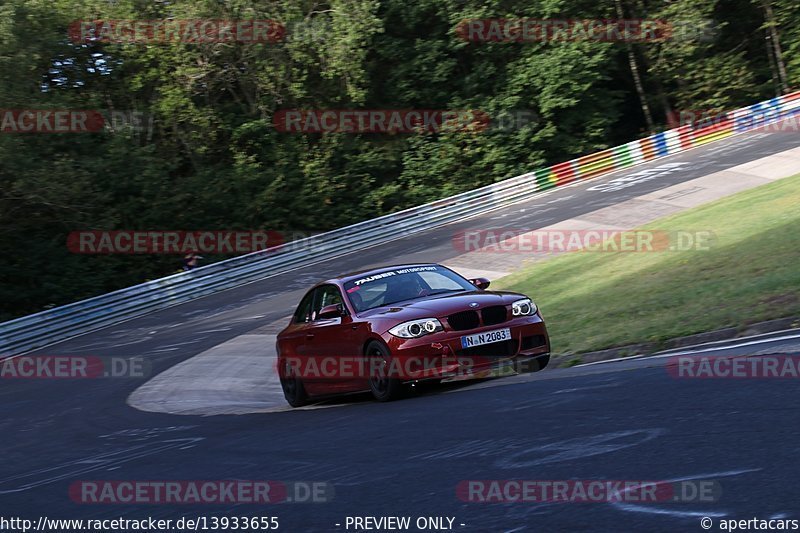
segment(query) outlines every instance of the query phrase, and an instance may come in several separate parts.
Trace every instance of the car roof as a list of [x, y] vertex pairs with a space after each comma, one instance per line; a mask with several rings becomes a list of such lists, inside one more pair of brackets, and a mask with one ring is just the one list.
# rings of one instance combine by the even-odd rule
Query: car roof
[[334, 278], [325, 281], [318, 284], [318, 285], [329, 284], [343, 284], [369, 275], [376, 274], [399, 269], [428, 266], [432, 266], [441, 267], [441, 265], [433, 263], [412, 263], [406, 264], [390, 265], [376, 268], [353, 272]]

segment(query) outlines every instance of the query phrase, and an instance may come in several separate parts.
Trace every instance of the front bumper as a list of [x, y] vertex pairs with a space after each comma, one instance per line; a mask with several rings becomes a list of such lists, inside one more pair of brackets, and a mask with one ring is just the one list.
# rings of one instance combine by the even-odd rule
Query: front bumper
[[[387, 333], [383, 337], [391, 351], [398, 377], [405, 381], [436, 379], [456, 380], [460, 378], [491, 377], [496, 371], [511, 372], [535, 368], [536, 360], [550, 353], [549, 339], [544, 321], [538, 313], [533, 315], [514, 318], [503, 323], [490, 326], [485, 326], [463, 331], [443, 331], [413, 339], [402, 339]], [[509, 327], [511, 334], [510, 340], [463, 349], [461, 343], [462, 336], [497, 330]]]

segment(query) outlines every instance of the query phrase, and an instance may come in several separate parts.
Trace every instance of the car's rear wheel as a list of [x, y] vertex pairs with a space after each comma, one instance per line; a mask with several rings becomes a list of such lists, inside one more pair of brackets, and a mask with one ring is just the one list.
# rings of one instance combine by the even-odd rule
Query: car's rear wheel
[[300, 407], [308, 403], [308, 396], [305, 390], [302, 380], [296, 376], [290, 364], [287, 361], [284, 365], [280, 380], [284, 395], [287, 402], [293, 407]]
[[383, 402], [399, 399], [402, 395], [403, 389], [402, 383], [399, 379], [391, 377], [391, 354], [388, 348], [382, 344], [376, 341], [372, 341], [367, 346], [365, 355], [368, 357], [370, 369], [369, 386], [372, 394], [376, 400]]

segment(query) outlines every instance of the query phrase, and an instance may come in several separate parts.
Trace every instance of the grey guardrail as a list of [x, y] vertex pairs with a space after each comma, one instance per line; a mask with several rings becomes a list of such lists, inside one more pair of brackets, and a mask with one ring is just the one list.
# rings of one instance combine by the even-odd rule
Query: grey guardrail
[[527, 200], [534, 194], [549, 188], [601, 175], [684, 151], [693, 147], [773, 123], [800, 111], [800, 91], [734, 111], [729, 114], [731, 118], [704, 128], [693, 129], [686, 125], [595, 154], [512, 178], [433, 202], [257, 252], [241, 256], [27, 316], [0, 324], [0, 357], [21, 353], [155, 311], [180, 304], [289, 270], [341, 256], [404, 236], [415, 234]]

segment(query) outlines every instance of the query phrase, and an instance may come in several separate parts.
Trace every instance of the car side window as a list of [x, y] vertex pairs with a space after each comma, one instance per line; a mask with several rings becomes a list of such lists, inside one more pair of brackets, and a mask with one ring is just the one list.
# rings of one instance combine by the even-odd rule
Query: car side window
[[316, 297], [314, 302], [312, 316], [311, 320], [315, 320], [320, 310], [326, 306], [336, 304], [343, 304], [343, 300], [339, 288], [334, 285], [324, 285], [316, 288]]
[[308, 292], [302, 300], [294, 314], [294, 323], [303, 323], [311, 321], [313, 307], [312, 306], [317, 289]]

